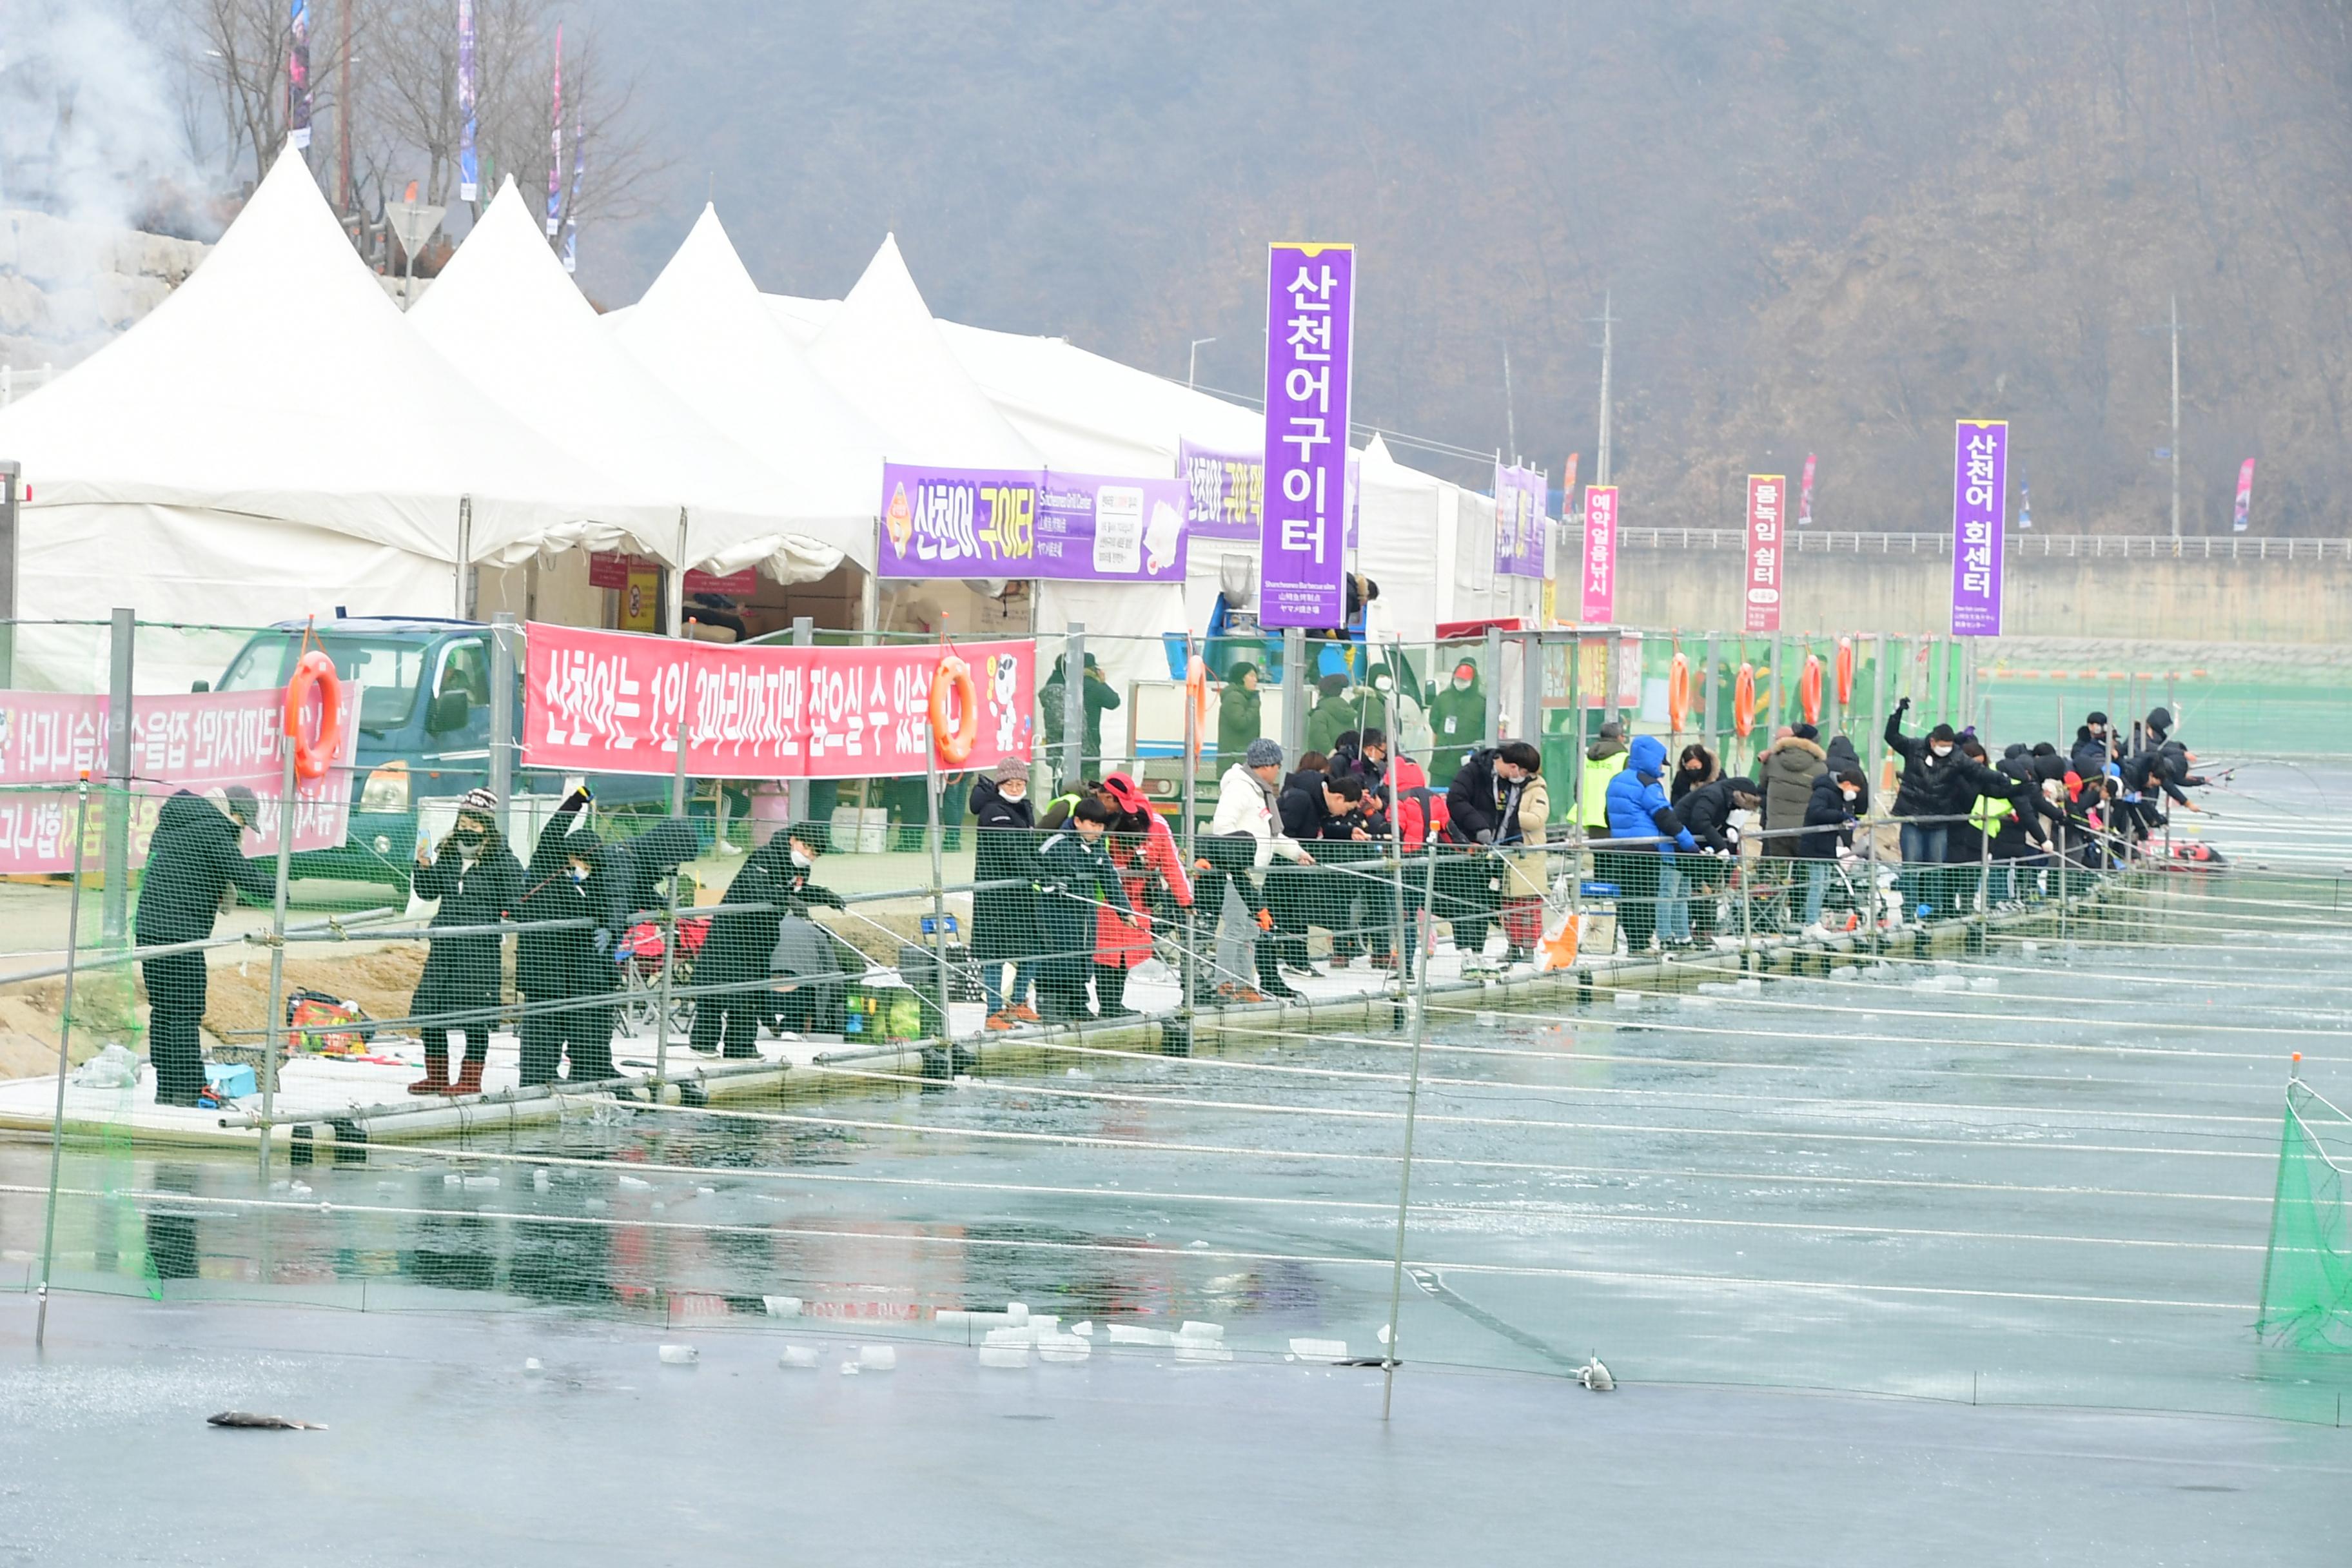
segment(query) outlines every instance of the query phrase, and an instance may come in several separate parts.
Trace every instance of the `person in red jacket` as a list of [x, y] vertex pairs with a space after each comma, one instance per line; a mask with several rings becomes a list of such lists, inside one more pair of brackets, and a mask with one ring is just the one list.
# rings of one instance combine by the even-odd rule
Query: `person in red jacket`
[[1095, 983], [1099, 1017], [1134, 1016], [1135, 1010], [1125, 1005], [1124, 994], [1129, 973], [1154, 954], [1148, 909], [1191, 908], [1193, 896], [1190, 879], [1172, 831], [1129, 775], [1113, 772], [1102, 781], [1102, 796], [1120, 815], [1107, 837], [1108, 852], [1139, 919], [1132, 923], [1106, 907], [1097, 910]]

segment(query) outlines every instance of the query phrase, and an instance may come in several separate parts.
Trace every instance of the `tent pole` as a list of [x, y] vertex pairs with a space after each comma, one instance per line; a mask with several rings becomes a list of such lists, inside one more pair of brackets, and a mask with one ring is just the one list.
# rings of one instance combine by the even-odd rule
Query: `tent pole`
[[470, 611], [468, 587], [472, 550], [472, 521], [470, 495], [461, 495], [458, 509], [457, 550], [454, 584], [455, 617], [461, 620], [469, 618]]

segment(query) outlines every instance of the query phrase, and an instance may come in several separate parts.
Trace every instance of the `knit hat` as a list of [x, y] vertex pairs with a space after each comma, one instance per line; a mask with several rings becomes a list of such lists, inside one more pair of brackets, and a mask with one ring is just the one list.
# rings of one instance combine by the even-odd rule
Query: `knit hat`
[[1028, 764], [1017, 759], [1008, 757], [1001, 761], [990, 770], [989, 777], [992, 782], [1000, 785], [1013, 781], [1026, 782], [1029, 771]]
[[1124, 812], [1139, 813], [1149, 809], [1149, 800], [1132, 778], [1123, 773], [1112, 773], [1106, 775], [1102, 782], [1104, 789]]
[[1931, 731], [1928, 739], [1935, 742], [1955, 742], [1958, 737], [1948, 723], [1939, 723]]
[[1818, 739], [1818, 727], [1809, 722], [1801, 722], [1793, 727], [1792, 732], [1795, 737], [1808, 741], [1814, 741]]
[[257, 797], [252, 789], [245, 785], [233, 784], [216, 791], [208, 791], [207, 795], [222, 813], [249, 828], [257, 819]]
[[1282, 748], [1278, 742], [1269, 738], [1261, 737], [1251, 742], [1245, 753], [1244, 763], [1246, 767], [1279, 766], [1284, 759]]
[[477, 787], [467, 792], [457, 802], [457, 811], [462, 814], [469, 813], [489, 816], [495, 815], [497, 808], [496, 795], [487, 788]]

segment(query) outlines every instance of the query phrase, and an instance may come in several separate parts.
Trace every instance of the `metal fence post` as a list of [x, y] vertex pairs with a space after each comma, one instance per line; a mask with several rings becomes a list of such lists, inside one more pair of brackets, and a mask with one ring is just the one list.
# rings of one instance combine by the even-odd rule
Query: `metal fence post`
[[941, 808], [936, 739], [927, 721], [924, 726], [927, 834], [929, 847], [932, 919], [933, 977], [937, 996], [940, 1044], [948, 1076], [953, 1075], [952, 1034], [950, 1008], [951, 994], [948, 973], [946, 934], [947, 919], [944, 900], [943, 849], [944, 821]]
[[1705, 666], [1700, 682], [1700, 726], [1703, 742], [1711, 752], [1717, 752], [1717, 649], [1716, 634], [1709, 633], [1705, 639]]
[[1788, 722], [1789, 683], [1786, 679], [1786, 634], [1776, 629], [1772, 640], [1770, 674], [1768, 693], [1769, 700], [1770, 727], [1767, 733], [1766, 748], [1780, 727]]
[[1481, 745], [1491, 746], [1498, 742], [1505, 716], [1502, 672], [1503, 635], [1499, 627], [1490, 626], [1486, 630], [1484, 649], [1486, 709]]
[[86, 773], [79, 782], [74, 847], [75, 866], [68, 902], [68, 924], [61, 1008], [52, 1144], [36, 1329], [36, 1351], [43, 1348], [55, 1243], [57, 1206], [59, 1194], [64, 1120], [79, 931], [79, 916], [89, 802], [89, 782]]
[[517, 638], [519, 628], [513, 614], [502, 611], [494, 615], [491, 637], [491, 680], [489, 711], [488, 786], [495, 799], [495, 823], [501, 838], [512, 842], [511, 803], [516, 745]]
[[[788, 823], [795, 824], [808, 821], [811, 809], [812, 784], [806, 777], [797, 777], [788, 780], [786, 789]], [[805, 648], [814, 643], [814, 625], [812, 616], [794, 616], [791, 629], [792, 646]]]
[[258, 1170], [266, 1184], [269, 1168], [278, 1058], [282, 1049], [287, 1021], [284, 996], [285, 937], [294, 822], [298, 805], [294, 737], [289, 733], [281, 737], [283, 762], [270, 948], [269, 1012], [265, 1037], [265, 1055], [260, 1084], [263, 1104], [258, 1136]]
[[1523, 654], [1523, 666], [1520, 699], [1522, 706], [1517, 738], [1540, 747], [1543, 731], [1543, 706], [1545, 689], [1545, 636], [1540, 630], [1519, 633]]
[[1061, 783], [1084, 778], [1083, 747], [1085, 736], [1085, 625], [1074, 621], [1066, 625], [1064, 635], [1063, 751], [1061, 777], [1054, 783], [1053, 794], [1059, 795]]
[[1302, 627], [1287, 627], [1283, 630], [1283, 716], [1280, 740], [1286, 768], [1295, 768], [1302, 752], [1307, 715], [1306, 643]]
[[[13, 649], [18, 606], [19, 546], [18, 498], [21, 465], [14, 459], [0, 459], [0, 688], [13, 687]], [[0, 406], [7, 400], [0, 395]]]
[[[1426, 1030], [1429, 955], [1424, 952], [1416, 954], [1419, 963], [1418, 988], [1403, 1142], [1388, 1328], [1383, 1358], [1383, 1421], [1389, 1417], [1398, 1346], [1402, 1285], [1421, 1062]], [[1429, 842], [1430, 860], [1424, 892], [1423, 921], [1433, 925], [1434, 852], [1433, 840]]]
[[112, 611], [104, 808], [102, 934], [107, 944], [120, 943], [126, 934], [129, 828], [133, 710], [132, 687], [136, 630], [134, 610], [119, 606]]

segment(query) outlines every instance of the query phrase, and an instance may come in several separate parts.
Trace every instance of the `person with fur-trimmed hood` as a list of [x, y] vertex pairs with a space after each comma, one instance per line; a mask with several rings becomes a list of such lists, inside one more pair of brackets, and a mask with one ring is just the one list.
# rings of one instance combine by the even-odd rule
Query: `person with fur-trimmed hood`
[[1818, 731], [1811, 723], [1801, 723], [1771, 745], [1760, 759], [1757, 776], [1762, 791], [1760, 848], [1764, 855], [1793, 859], [1815, 781], [1828, 769], [1827, 752], [1818, 741]]
[[[452, 831], [436, 846], [420, 837], [411, 886], [417, 898], [438, 900], [429, 929], [467, 930], [467, 934], [429, 938], [425, 963], [409, 1007], [425, 1047], [425, 1076], [408, 1087], [412, 1095], [480, 1093], [492, 1018], [500, 1004], [502, 932], [472, 929], [499, 924], [522, 891], [522, 868], [496, 826], [497, 800], [489, 789], [475, 788], [461, 798]], [[455, 1080], [449, 1077], [449, 1037], [454, 1032], [465, 1039], [466, 1053]]]

